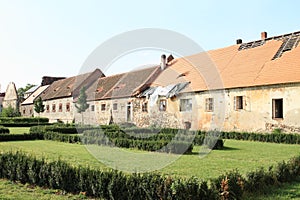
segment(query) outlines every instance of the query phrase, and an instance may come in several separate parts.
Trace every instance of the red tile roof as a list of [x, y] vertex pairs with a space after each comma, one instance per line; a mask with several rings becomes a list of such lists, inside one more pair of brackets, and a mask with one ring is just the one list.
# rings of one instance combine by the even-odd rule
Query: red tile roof
[[[158, 78], [153, 82], [153, 86], [159, 85], [163, 86], [180, 82], [191, 82], [190, 87], [184, 91], [200, 91], [212, 89], [246, 87], [275, 84], [300, 82], [300, 45], [297, 44], [300, 42], [300, 33], [298, 33], [284, 35], [248, 43], [240, 44], [197, 54], [173, 60], [166, 70], [162, 72]], [[293, 43], [293, 48], [283, 52], [279, 57], [274, 59], [274, 57], [281, 48], [285, 45], [285, 41], [291, 37], [296, 37], [297, 42]], [[239, 48], [241, 47], [245, 47], [245, 49]]]

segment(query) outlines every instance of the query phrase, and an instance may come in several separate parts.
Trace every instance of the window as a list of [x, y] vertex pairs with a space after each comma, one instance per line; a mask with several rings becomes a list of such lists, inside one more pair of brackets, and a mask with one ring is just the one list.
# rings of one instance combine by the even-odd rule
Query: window
[[115, 103], [113, 105], [113, 110], [117, 110], [118, 109], [118, 105], [119, 104]]
[[214, 103], [213, 98], [206, 98], [205, 101], [205, 108], [206, 112], [212, 112], [213, 110], [214, 105], [212, 104]]
[[272, 99], [272, 118], [275, 119], [282, 119], [283, 117], [283, 99]]
[[105, 111], [106, 109], [106, 104], [101, 104], [101, 111]]
[[181, 113], [183, 111], [192, 111], [192, 99], [180, 99], [180, 109]]
[[48, 105], [46, 105], [46, 112], [50, 112], [50, 106]]
[[148, 112], [148, 102], [143, 102], [142, 105], [142, 112]]
[[60, 103], [59, 106], [59, 112], [62, 112], [62, 103]]
[[235, 96], [234, 99], [234, 106], [235, 110], [238, 110], [243, 109], [244, 105], [243, 107], [243, 96]]
[[26, 111], [27, 110], [23, 109], [23, 115], [25, 115]]
[[159, 103], [159, 111], [166, 111], [166, 100], [164, 99], [162, 100], [160, 100]]
[[91, 111], [94, 111], [95, 110], [95, 106], [93, 105], [91, 105]]
[[54, 103], [52, 106], [52, 112], [56, 112], [56, 105]]
[[30, 114], [32, 114], [32, 109], [30, 109]]
[[66, 106], [66, 112], [70, 112], [70, 103], [67, 103]]

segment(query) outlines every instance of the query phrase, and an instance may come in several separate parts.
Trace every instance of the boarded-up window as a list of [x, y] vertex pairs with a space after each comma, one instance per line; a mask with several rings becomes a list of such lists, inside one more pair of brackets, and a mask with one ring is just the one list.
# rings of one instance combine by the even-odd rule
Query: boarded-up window
[[113, 105], [113, 110], [116, 110], [114, 111], [118, 110], [118, 105], [119, 104], [115, 103]]
[[181, 113], [183, 111], [192, 111], [192, 99], [180, 99], [180, 109]]
[[148, 103], [147, 102], [143, 102], [142, 105], [142, 112], [148, 112]]
[[213, 110], [214, 105], [213, 102], [214, 104], [213, 98], [206, 98], [205, 101], [205, 108], [206, 112], [212, 112]]
[[106, 109], [106, 104], [101, 104], [101, 111], [105, 111]]
[[167, 100], [163, 99], [159, 101], [159, 111], [166, 111], [166, 101]]
[[234, 99], [234, 108], [235, 110], [239, 110], [244, 109], [244, 100], [243, 96], [235, 96]]
[[282, 119], [283, 117], [283, 99], [272, 99], [272, 118], [277, 119]]

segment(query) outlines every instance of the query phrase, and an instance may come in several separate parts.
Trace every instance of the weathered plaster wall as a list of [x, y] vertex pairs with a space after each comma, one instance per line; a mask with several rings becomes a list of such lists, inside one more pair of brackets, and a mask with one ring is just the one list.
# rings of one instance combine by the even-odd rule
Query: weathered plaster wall
[[[40, 113], [40, 116], [49, 118], [49, 121], [50, 123], [59, 121], [63, 121], [65, 123], [70, 123], [73, 121], [74, 117], [74, 108], [73, 99], [72, 97], [68, 97], [68, 98], [57, 99], [53, 100], [48, 100], [44, 101], [45, 109], [46, 110], [42, 113]], [[67, 104], [71, 105], [69, 111], [67, 111]], [[62, 110], [59, 110], [59, 104], [62, 104]], [[55, 111], [52, 110], [52, 106], [55, 105]], [[47, 105], [49, 105], [49, 111], [47, 111]], [[34, 115], [37, 116], [37, 114]]]
[[[222, 130], [229, 131], [235, 130], [238, 131], [247, 131], [260, 132], [271, 131], [275, 128], [279, 128], [286, 129], [286, 131], [295, 131], [300, 130], [300, 104], [299, 106], [300, 98], [300, 84], [290, 84], [288, 85], [267, 86], [261, 87], [243, 88], [226, 90], [222, 92], [199, 93], [198, 97], [200, 104], [199, 111], [200, 115], [199, 126], [200, 129], [214, 129], [208, 125], [211, 124], [216, 124], [220, 126], [223, 120]], [[280, 99], [283, 98], [283, 119], [272, 119], [272, 99]], [[215, 108], [214, 112], [205, 112], [205, 103], [203, 99], [215, 96]], [[234, 109], [234, 96], [243, 96], [244, 104], [244, 108], [239, 110]], [[216, 99], [217, 93], [220, 93], [219, 98]]]

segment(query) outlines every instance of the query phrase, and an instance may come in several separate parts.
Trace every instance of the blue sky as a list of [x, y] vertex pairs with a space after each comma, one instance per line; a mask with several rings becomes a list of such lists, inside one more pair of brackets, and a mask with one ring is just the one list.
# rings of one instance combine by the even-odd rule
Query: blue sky
[[[148, 1], [129, 0], [125, 1], [69, 0], [0, 0], [0, 64], [1, 68], [0, 77], [1, 91], [5, 91], [7, 84], [11, 81], [15, 82], [17, 87], [23, 87], [27, 83], [40, 84], [42, 76], [72, 76], [78, 74], [82, 65], [90, 53], [99, 45], [114, 36], [124, 32], [142, 28], [156, 28], [172, 30], [182, 34], [197, 42], [205, 50], [215, 49], [235, 44], [236, 38], [242, 38], [245, 42], [259, 39], [261, 31], [267, 31], [269, 36], [284, 34], [300, 30], [299, 13], [300, 1], [294, 0], [254, 0], [250, 1], [192, 0], [188, 1], [170, 0], [160, 1], [156, 0]], [[123, 72], [130, 70], [142, 64], [159, 64], [159, 56], [144, 54], [136, 59], [134, 55], [118, 61], [107, 74]], [[137, 59], [139, 62], [130, 62]]]

